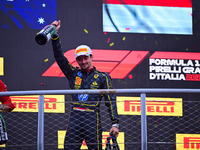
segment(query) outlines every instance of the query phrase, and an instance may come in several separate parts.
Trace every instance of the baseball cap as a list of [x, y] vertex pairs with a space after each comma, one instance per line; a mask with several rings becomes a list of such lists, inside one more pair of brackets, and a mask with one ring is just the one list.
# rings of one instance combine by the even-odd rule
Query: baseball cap
[[90, 47], [86, 45], [81, 45], [77, 47], [75, 51], [75, 58], [77, 58], [79, 56], [84, 55], [88, 55], [86, 56], [92, 55], [92, 52]]

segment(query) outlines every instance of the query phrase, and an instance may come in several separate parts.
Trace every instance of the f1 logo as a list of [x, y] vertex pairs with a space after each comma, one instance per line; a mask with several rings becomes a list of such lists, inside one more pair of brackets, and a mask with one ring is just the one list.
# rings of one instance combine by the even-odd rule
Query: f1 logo
[[[140, 62], [148, 55], [149, 51], [140, 51], [120, 50], [111, 50], [97, 49], [93, 49], [92, 51], [94, 56], [93, 59], [93, 65], [99, 70], [103, 72], [109, 73], [112, 79], [124, 79]], [[56, 62], [51, 66], [51, 67], [44, 72], [42, 76], [60, 77], [64, 77], [64, 75], [60, 69]], [[78, 66], [77, 61], [76, 63], [74, 52], [75, 50], [73, 49], [68, 51], [64, 54], [68, 59], [68, 60], [74, 67]]]

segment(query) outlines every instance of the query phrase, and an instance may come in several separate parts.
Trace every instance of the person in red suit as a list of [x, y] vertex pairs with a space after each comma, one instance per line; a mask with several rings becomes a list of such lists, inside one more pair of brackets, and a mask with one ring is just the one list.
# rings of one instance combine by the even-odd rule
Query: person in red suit
[[[0, 110], [7, 112], [11, 112], [15, 107], [12, 102], [10, 96], [0, 96], [0, 102], [3, 104], [0, 104]], [[1, 79], [0, 82], [0, 92], [6, 92], [7, 91], [7, 87], [3, 81]]]
[[[0, 96], [0, 102], [1, 102], [0, 106], [0, 110], [4, 112], [11, 112], [15, 107], [12, 102], [10, 96]], [[8, 140], [7, 130], [6, 127], [5, 122], [2, 115], [0, 113], [0, 134], [1, 132], [0, 137], [0, 145], [5, 144], [7, 144]], [[5, 92], [7, 91], [7, 87], [1, 79], [0, 81], [0, 92]]]

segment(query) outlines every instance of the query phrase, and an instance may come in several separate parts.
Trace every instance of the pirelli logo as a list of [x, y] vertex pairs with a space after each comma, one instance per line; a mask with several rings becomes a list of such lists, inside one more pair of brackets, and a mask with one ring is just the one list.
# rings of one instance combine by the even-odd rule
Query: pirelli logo
[[86, 48], [80, 48], [82, 49], [78, 49], [76, 52], [76, 54], [83, 52], [88, 52], [88, 49]]
[[[183, 115], [182, 110], [182, 98], [165, 98], [151, 97], [147, 97], [146, 100], [146, 113], [147, 115], [158, 116], [181, 116]], [[122, 97], [118, 96], [117, 99], [117, 104], [118, 114], [121, 115], [141, 115], [141, 106], [140, 97]]]
[[[65, 130], [58, 130], [58, 149], [64, 149], [64, 143], [66, 132]], [[119, 132], [119, 136], [118, 136], [117, 140], [120, 150], [124, 150], [125, 148], [124, 142], [125, 144], [124, 138], [125, 140], [124, 132]], [[102, 136], [102, 149], [105, 149], [106, 148], [107, 138], [108, 136], [109, 138], [109, 132], [103, 131]], [[88, 148], [86, 143], [85, 140], [84, 140], [80, 149], [83, 150], [87, 150]]]
[[[11, 96], [11, 100], [15, 106], [16, 108], [12, 111], [17, 112], [38, 112], [39, 96], [35, 96], [36, 95], [32, 96]], [[65, 113], [65, 96], [63, 95], [44, 95], [44, 112], [49, 113]]]
[[200, 134], [176, 134], [176, 150], [200, 150]]

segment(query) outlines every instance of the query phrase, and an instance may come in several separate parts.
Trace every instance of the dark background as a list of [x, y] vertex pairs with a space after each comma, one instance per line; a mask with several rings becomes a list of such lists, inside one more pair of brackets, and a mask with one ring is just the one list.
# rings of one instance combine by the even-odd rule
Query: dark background
[[[199, 4], [198, 0], [193, 0], [193, 35], [177, 35], [155, 34], [116, 33], [107, 33], [106, 36], [103, 32], [102, 17], [102, 1], [98, 0], [86, 0], [82, 1], [78, 0], [68, 1], [64, 1], [58, 0], [57, 7], [57, 19], [61, 21], [62, 25], [59, 32], [64, 52], [70, 49], [73, 49], [82, 44], [86, 44], [95, 49], [127, 50], [149, 51], [150, 55], [157, 51], [189, 52], [198, 52], [200, 48], [199, 40], [200, 38], [200, 15]], [[0, 28], [1, 35], [0, 56], [4, 57], [5, 67], [4, 71], [5, 75], [1, 77], [5, 82], [9, 88], [9, 90], [23, 90], [46, 89], [65, 89], [69, 87], [64, 81], [63, 83], [64, 78], [50, 77], [42, 77], [42, 74], [55, 62], [52, 51], [51, 42], [43, 46], [39, 45], [35, 42], [35, 35], [40, 30], [26, 28], [20, 29], [15, 26], [8, 29]], [[180, 87], [185, 88], [194, 87], [199, 82], [190, 82], [178, 81], [178, 83], [171, 81], [150, 81], [148, 77], [148, 57], [130, 73], [134, 76], [131, 80], [127, 77], [123, 80], [128, 83], [127, 85], [122, 87], [118, 85], [113, 80], [113, 87], [122, 88], [160, 87], [161, 84], [164, 87]], [[88, 30], [88, 34], [84, 33], [84, 29]], [[115, 43], [113, 46], [110, 46], [111, 41]], [[108, 38], [110, 38], [110, 43], [106, 43]], [[43, 62], [47, 57], [49, 62]], [[41, 86], [40, 83], [45, 83], [45, 86]], [[123, 37], [127, 37], [125, 41], [122, 40]]]
[[[116, 33], [103, 34], [102, 15], [102, 0], [57, 0], [57, 19], [61, 21], [61, 28], [59, 32], [64, 52], [68, 50], [76, 48], [78, 45], [85, 44], [94, 49], [126, 50], [149, 51], [150, 54], [138, 65], [130, 73], [133, 77], [132, 79], [126, 78], [122, 80], [118, 79], [113, 79], [113, 87], [116, 88], [199, 88], [199, 82], [189, 81], [149, 80], [149, 57], [156, 51], [189, 52], [199, 52], [200, 48], [200, 0], [193, 0], [193, 35], [177, 35], [155, 34]], [[46, 90], [69, 89], [67, 78], [53, 77], [43, 77], [42, 75], [55, 61], [53, 54], [52, 47], [50, 42], [43, 46], [39, 45], [35, 42], [35, 35], [39, 30], [29, 28], [21, 29], [14, 25], [10, 29], [0, 28], [0, 37], [1, 41], [0, 48], [0, 57], [4, 57], [4, 76], [0, 77], [7, 85], [9, 91], [40, 90]], [[199, 113], [199, 95], [195, 94], [150, 94], [146, 96], [173, 97], [179, 97], [183, 98], [183, 104], [184, 116], [180, 118], [174, 117], [168, 117], [148, 116], [148, 141], [152, 142], [165, 141], [171, 142], [171, 144], [157, 145], [149, 144], [149, 150], [162, 149], [175, 149], [174, 143], [175, 141], [175, 134], [179, 132], [184, 133], [199, 133], [198, 127], [199, 125], [198, 118], [200, 118]], [[8, 114], [3, 114], [8, 125], [11, 149], [23, 149], [18, 145], [36, 144], [37, 122], [37, 113], [20, 113], [15, 112]], [[66, 108], [66, 114], [45, 114], [45, 144], [55, 146], [47, 149], [57, 149], [57, 130], [65, 130], [67, 122], [64, 120], [69, 116]], [[135, 149], [140, 149], [140, 125], [137, 124], [140, 120], [140, 116], [120, 116], [120, 120], [121, 124], [120, 131], [125, 132], [126, 142], [126, 149], [132, 149], [135, 141]], [[104, 130], [110, 130], [106, 119], [102, 122], [105, 126]], [[108, 37], [115, 44], [111, 47], [107, 41]], [[21, 126], [16, 124], [25, 121], [23, 125], [24, 129], [22, 133]], [[27, 135], [30, 129], [30, 125], [33, 129], [28, 137], [22, 135]], [[195, 124], [188, 124], [188, 119], [195, 119], [190, 121]], [[159, 129], [154, 126], [159, 121]], [[191, 110], [195, 110], [196, 113], [191, 114]], [[21, 138], [27, 139], [19, 140], [19, 133]], [[85, 28], [88, 32], [87, 35], [84, 31]], [[125, 41], [122, 40], [123, 37], [127, 37]], [[190, 103], [190, 101], [196, 101], [196, 103]], [[20, 118], [26, 118], [16, 122]], [[43, 61], [48, 58], [48, 62]], [[131, 95], [138, 96], [136, 93]], [[69, 99], [68, 95], [65, 99]], [[168, 120], [166, 124], [165, 118]], [[33, 145], [33, 149], [37, 148]], [[28, 121], [29, 125], [26, 125]]]

